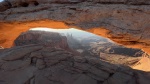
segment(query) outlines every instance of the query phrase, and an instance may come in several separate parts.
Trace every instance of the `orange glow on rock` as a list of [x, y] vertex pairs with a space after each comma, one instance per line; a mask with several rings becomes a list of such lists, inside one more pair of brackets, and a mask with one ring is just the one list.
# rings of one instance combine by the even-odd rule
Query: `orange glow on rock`
[[[69, 26], [63, 22], [51, 20], [41, 20], [39, 21], [20, 22], [14, 22], [8, 23], [0, 22], [0, 46], [3, 46], [4, 48], [8, 48], [12, 46], [13, 45], [13, 41], [19, 36], [21, 32], [24, 32], [30, 29], [30, 28], [41, 27], [51, 28], [58, 29], [76, 28], [82, 30], [81, 28], [73, 26]], [[124, 42], [119, 40], [122, 40], [117, 38], [117, 39], [112, 37], [110, 33], [112, 32], [103, 27], [99, 27], [97, 28], [91, 28], [86, 30], [86, 29], [83, 31], [87, 31], [95, 34], [98, 35], [108, 38], [120, 44], [122, 44], [128, 47], [133, 48], [138, 48], [142, 49], [149, 54], [150, 54], [150, 46], [146, 46], [142, 44], [139, 43], [135, 44], [131, 44], [126, 41]]]
[[19, 36], [21, 32], [24, 32], [30, 29], [31, 28], [38, 27], [42, 27], [57, 28], [57, 29], [60, 28], [58, 29], [70, 28], [62, 22], [54, 21], [44, 20], [42, 21], [36, 21], [26, 22], [22, 22], [6, 23], [0, 23], [0, 46], [3, 46], [4, 48], [8, 48], [12, 46], [13, 44], [13, 42], [16, 38], [17, 37]]

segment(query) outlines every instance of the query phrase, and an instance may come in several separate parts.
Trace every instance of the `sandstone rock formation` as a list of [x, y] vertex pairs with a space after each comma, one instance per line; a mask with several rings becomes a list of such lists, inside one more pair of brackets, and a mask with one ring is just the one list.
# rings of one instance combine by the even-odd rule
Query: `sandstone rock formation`
[[67, 38], [64, 36], [62, 36], [58, 33], [54, 32], [38, 31], [26, 31], [28, 32], [24, 32], [16, 38], [14, 42], [14, 46], [20, 46], [34, 44], [40, 44], [44, 45], [48, 47], [58, 47], [70, 52], [71, 52], [77, 55], [79, 54], [78, 52], [72, 49], [68, 46]]
[[69, 48], [68, 44], [67, 43], [67, 38], [65, 36], [61, 36], [59, 33], [53, 32], [39, 31], [26, 31], [28, 32], [24, 32], [19, 35], [15, 40], [14, 42], [14, 46], [20, 46], [32, 44], [43, 44], [47, 46], [54, 46], [59, 47], [63, 49], [68, 50]]
[[[41, 0], [6, 0], [1, 3], [0, 4], [1, 9], [2, 7], [0, 14], [0, 36], [1, 34], [0, 42], [2, 46], [6, 47], [10, 47], [13, 42], [13, 40], [21, 33], [19, 32], [25, 31], [32, 27], [42, 27], [61, 28], [65, 28], [74, 27], [82, 29], [96, 34], [104, 36], [124, 45], [128, 46], [141, 48], [146, 51], [150, 52], [149, 48], [150, 40], [149, 35], [150, 37], [149, 29], [150, 19], [150, 1], [148, 0], [94, 0]], [[14, 33], [14, 36], [10, 35]]]
[[9, 49], [6, 49], [4, 52], [0, 53], [0, 84], [149, 84], [150, 80], [150, 74], [147, 72], [143, 72], [134, 70], [127, 67], [119, 66], [110, 64], [99, 60], [99, 59], [88, 57], [75, 56], [75, 55], [63, 49], [54, 47], [48, 47], [36, 44], [36, 45], [17, 46]]
[[[150, 23], [150, 0], [87, 0], [6, 0], [0, 3], [0, 46], [7, 47], [11, 47], [13, 42], [20, 34], [22, 32], [34, 27], [40, 27], [63, 28], [67, 28], [74, 27], [82, 29], [111, 39], [119, 43], [123, 44], [127, 46], [136, 47], [140, 48], [149, 53], [150, 53], [150, 33], [149, 29]], [[131, 69], [127, 67], [122, 66], [118, 66], [107, 63], [94, 58], [76, 56], [70, 52], [64, 50], [60, 48], [41, 46], [43, 45], [35, 45], [17, 46], [6, 50], [1, 49], [0, 54], [0, 84], [127, 84], [149, 84], [150, 80], [150, 74], [147, 72], [143, 72]]]
[[[97, 58], [98, 59], [105, 61], [110, 63], [119, 65], [119, 64], [132, 67], [134, 65], [143, 58], [142, 57], [142, 56], [144, 52], [142, 50], [138, 49], [127, 48], [120, 45], [114, 44], [116, 43], [111, 43], [107, 41], [105, 42], [94, 42], [94, 41], [91, 43], [89, 43], [85, 46], [84, 46], [87, 50], [89, 52], [83, 52], [84, 55], [87, 56], [85, 55], [90, 55]], [[140, 70], [145, 70], [141, 68], [140, 68]], [[137, 67], [136, 69], [138, 69]], [[89, 54], [86, 54], [87, 53]]]
[[[112, 54], [100, 53], [100, 56], [96, 58], [102, 59], [100, 60], [107, 62], [108, 62], [112, 64], [122, 65], [132, 67], [132, 69], [134, 65], [135, 66], [138, 62], [139, 64], [139, 61], [143, 58], [141, 57], [133, 57], [121, 55], [116, 54]], [[136, 68], [137, 70], [148, 71], [148, 70], [141, 68]], [[147, 65], [149, 66], [148, 62]]]
[[146, 71], [150, 71], [150, 60], [149, 55], [145, 53], [144, 55], [143, 53], [142, 59], [131, 67], [134, 69], [142, 70]]
[[[86, 40], [82, 42], [84, 42], [87, 44], [82, 43], [86, 49], [87, 48], [90, 52], [91, 53], [92, 53], [96, 55], [99, 55], [102, 51], [102, 53], [113, 54], [124, 55], [125, 56], [138, 57], [142, 56], [143, 52], [144, 53], [141, 49], [129, 48], [125, 47], [121, 45], [119, 45], [113, 42], [105, 41], [99, 41], [101, 40], [96, 41], [92, 40], [89, 42], [85, 39]], [[86, 41], [88, 42], [85, 42]]]

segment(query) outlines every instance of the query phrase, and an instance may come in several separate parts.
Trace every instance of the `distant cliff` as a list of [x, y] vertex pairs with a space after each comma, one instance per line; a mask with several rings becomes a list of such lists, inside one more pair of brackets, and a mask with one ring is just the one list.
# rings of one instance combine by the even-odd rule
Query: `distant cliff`
[[65, 50], [73, 52], [75, 55], [75, 53], [78, 54], [80, 54], [74, 50], [71, 49], [68, 45], [67, 38], [64, 36], [62, 36], [58, 33], [54, 32], [38, 31], [26, 31], [28, 32], [24, 32], [19, 35], [14, 42], [14, 46], [22, 46], [26, 45], [35, 44], [43, 45], [49, 47], [56, 47], [61, 48]]

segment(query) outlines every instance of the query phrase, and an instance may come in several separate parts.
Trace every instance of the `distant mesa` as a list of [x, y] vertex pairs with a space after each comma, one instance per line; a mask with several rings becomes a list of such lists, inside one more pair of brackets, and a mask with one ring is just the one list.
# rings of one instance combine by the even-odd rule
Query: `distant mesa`
[[49, 47], [54, 47], [61, 48], [68, 51], [73, 52], [75, 54], [79, 54], [79, 53], [75, 51], [70, 48], [69, 47], [67, 42], [67, 38], [64, 36], [62, 36], [58, 33], [54, 32], [38, 31], [26, 31], [28, 32], [24, 32], [19, 35], [15, 40], [14, 42], [14, 46], [22, 46], [26, 45], [35, 44], [43, 45]]

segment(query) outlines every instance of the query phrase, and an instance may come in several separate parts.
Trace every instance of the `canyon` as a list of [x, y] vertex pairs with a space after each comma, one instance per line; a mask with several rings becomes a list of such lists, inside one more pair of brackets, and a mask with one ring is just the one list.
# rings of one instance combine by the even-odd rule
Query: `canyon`
[[[150, 80], [149, 82], [150, 74], [147, 72], [142, 71], [138, 70], [135, 70], [127, 66], [121, 65], [119, 65], [119, 62], [115, 64], [109, 64], [112, 62], [107, 62], [98, 58], [90, 56], [84, 55], [84, 56], [77, 53], [68, 46], [67, 40], [65, 37], [53, 32], [35, 31], [28, 31], [21, 34], [15, 39], [14, 44], [12, 48], [4, 49], [0, 49], [0, 84], [71, 84], [69, 83], [78, 84], [130, 84], [149, 84]], [[105, 57], [106, 59], [109, 54], [106, 54]], [[125, 58], [124, 61], [126, 61]]]
[[71, 84], [69, 83], [76, 84], [149, 84], [150, 80], [150, 73], [132, 69], [126, 66], [120, 66], [108, 63], [100, 60], [96, 58], [88, 57], [77, 56], [73, 54], [72, 53], [60, 48], [43, 46], [43, 45], [32, 44], [32, 45], [19, 46], [3, 50], [0, 53], [0, 75], [0, 84]]
[[113, 0], [92, 0], [94, 1], [88, 0], [63, 0], [65, 1], [57, 0], [48, 0], [44, 1], [38, 0], [6, 0], [0, 3], [0, 7], [4, 9], [0, 9], [0, 44], [5, 47], [9, 47], [12, 46], [13, 40], [22, 32], [26, 31], [31, 28], [36, 27], [62, 28], [70, 28], [72, 27], [80, 29], [94, 33], [111, 39], [116, 42], [123, 44], [126, 46], [131, 47], [140, 48], [147, 52], [148, 53], [150, 52], [149, 48], [150, 40], [149, 36], [150, 36], [149, 30], [150, 20], [150, 1], [148, 0], [119, 0], [121, 1]]
[[[5, 0], [2, 2], [0, 2], [0, 75], [0, 84], [72, 84], [135, 84], [149, 84], [150, 80], [150, 60], [149, 58], [150, 50], [150, 1], [148, 0], [87, 0]], [[32, 28], [36, 28], [37, 27], [45, 27], [49, 28], [62, 29], [75, 28], [93, 33], [97, 35], [105, 37], [110, 39], [118, 43], [130, 48], [136, 48], [140, 49], [145, 53], [136, 64], [132, 68], [128, 66], [114, 64], [92, 57], [86, 56], [82, 56], [75, 51], [69, 48], [66, 42], [66, 38], [53, 33], [53, 35], [60, 38], [57, 39], [49, 38], [54, 40], [54, 42], [49, 41], [43, 44], [43, 37], [44, 33], [33, 36], [30, 32], [26, 34], [22, 33], [27, 31]], [[33, 43], [28, 40], [35, 40], [37, 41]], [[103, 54], [101, 56], [105, 56], [107, 55]], [[56, 41], [59, 40], [59, 42]]]

